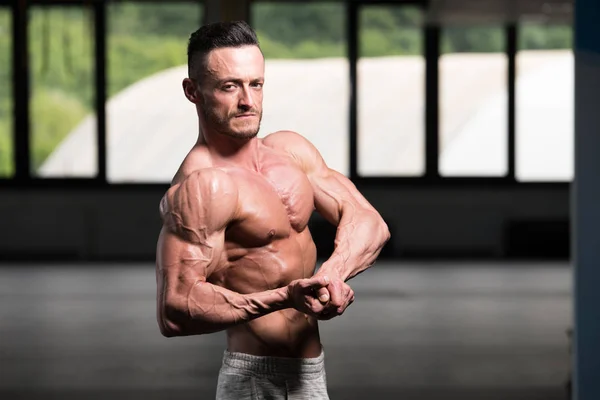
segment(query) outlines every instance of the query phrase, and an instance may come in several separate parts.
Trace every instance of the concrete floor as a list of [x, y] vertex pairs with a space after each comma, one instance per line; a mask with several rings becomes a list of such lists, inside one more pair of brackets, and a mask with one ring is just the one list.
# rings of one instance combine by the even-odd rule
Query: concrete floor
[[[571, 270], [567, 264], [382, 263], [349, 282], [356, 292], [356, 301], [341, 318], [321, 323], [331, 399], [482, 400], [557, 400], [566, 398], [565, 384], [570, 364], [566, 331], [571, 323]], [[225, 342], [223, 333], [205, 336], [166, 339], [160, 335], [155, 320], [155, 282], [153, 265], [111, 264], [88, 265], [6, 265], [0, 268], [0, 399], [214, 399], [216, 379]]]

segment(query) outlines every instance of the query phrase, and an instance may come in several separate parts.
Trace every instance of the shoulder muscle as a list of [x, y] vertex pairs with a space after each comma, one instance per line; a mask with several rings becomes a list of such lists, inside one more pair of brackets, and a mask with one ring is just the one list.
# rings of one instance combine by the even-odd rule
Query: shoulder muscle
[[299, 164], [304, 171], [309, 172], [313, 171], [316, 168], [321, 168], [326, 167], [321, 155], [317, 149], [311, 142], [301, 135], [292, 131], [278, 131], [267, 136], [263, 139], [263, 143], [267, 146], [285, 151], [293, 157]]
[[204, 243], [211, 234], [224, 230], [228, 223], [235, 218], [238, 202], [238, 193], [236, 185], [228, 174], [218, 169], [210, 168], [196, 171], [187, 176], [184, 180], [170, 188], [161, 201], [160, 210], [164, 225], [167, 229], [186, 241], [199, 244]]

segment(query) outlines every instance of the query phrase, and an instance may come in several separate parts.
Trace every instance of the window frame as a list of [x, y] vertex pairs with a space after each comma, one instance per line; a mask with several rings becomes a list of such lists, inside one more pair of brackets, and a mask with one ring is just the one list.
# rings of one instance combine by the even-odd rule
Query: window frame
[[[0, 0], [0, 7], [7, 8], [12, 12], [12, 53], [13, 141], [15, 162], [13, 177], [0, 177], [0, 187], [31, 188], [29, 187], [86, 189], [93, 188], [122, 188], [151, 189], [168, 187], [170, 182], [144, 183], [113, 183], [107, 181], [106, 133], [107, 7], [111, 0], [32, 0], [28, 2], [16, 0]], [[30, 168], [29, 88], [28, 34], [27, 17], [29, 6], [90, 6], [94, 15], [95, 67], [95, 109], [97, 117], [97, 136], [98, 176], [91, 178], [44, 178], [32, 176]], [[516, 62], [518, 31], [518, 22], [511, 22], [504, 25], [506, 49], [508, 64], [508, 133], [508, 172], [505, 176], [489, 177], [441, 176], [438, 163], [439, 97], [439, 65], [441, 34], [442, 27], [438, 24], [425, 22], [423, 28], [425, 67], [425, 172], [422, 176], [370, 176], [366, 177], [358, 175], [357, 120], [358, 116], [357, 79], [357, 66], [359, 50], [359, 10], [372, 5], [420, 6], [426, 9], [428, 2], [424, 0], [408, 0], [404, 1], [384, 0], [329, 0], [345, 4], [346, 45], [349, 64], [350, 91], [349, 98], [349, 178], [359, 186], [411, 188], [426, 187], [447, 187], [451, 188], [470, 187], [569, 188], [572, 181], [517, 181], [515, 173], [515, 132]], [[248, 17], [251, 23], [251, 8], [253, 3], [307, 3], [301, 0], [249, 0]], [[204, 7], [203, 18], [207, 19], [209, 2], [201, 0], [176, 0], [180, 3], [194, 3]], [[166, 2], [150, 0], [127, 0], [133, 2]]]

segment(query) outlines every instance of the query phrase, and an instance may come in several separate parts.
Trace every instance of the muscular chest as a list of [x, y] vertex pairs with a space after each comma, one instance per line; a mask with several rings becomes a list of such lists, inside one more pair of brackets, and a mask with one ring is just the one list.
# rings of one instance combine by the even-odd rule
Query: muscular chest
[[235, 178], [239, 181], [240, 211], [240, 222], [231, 229], [229, 234], [237, 242], [243, 240], [249, 245], [259, 246], [267, 244], [274, 240], [289, 237], [292, 231], [300, 232], [304, 230], [307, 225], [314, 208], [314, 201], [312, 188], [305, 174], [299, 169], [285, 160], [271, 158], [264, 161], [259, 172], [245, 171], [239, 171]]

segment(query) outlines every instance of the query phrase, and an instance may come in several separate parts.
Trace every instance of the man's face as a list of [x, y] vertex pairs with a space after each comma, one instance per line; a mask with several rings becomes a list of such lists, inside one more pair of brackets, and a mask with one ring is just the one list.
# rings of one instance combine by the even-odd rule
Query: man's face
[[243, 46], [245, 47], [215, 49], [208, 54], [206, 62], [206, 74], [200, 85], [201, 100], [200, 109], [208, 128], [213, 129], [222, 134], [238, 138], [254, 138], [258, 133], [262, 116], [262, 109], [264, 74], [264, 58], [258, 46]]

